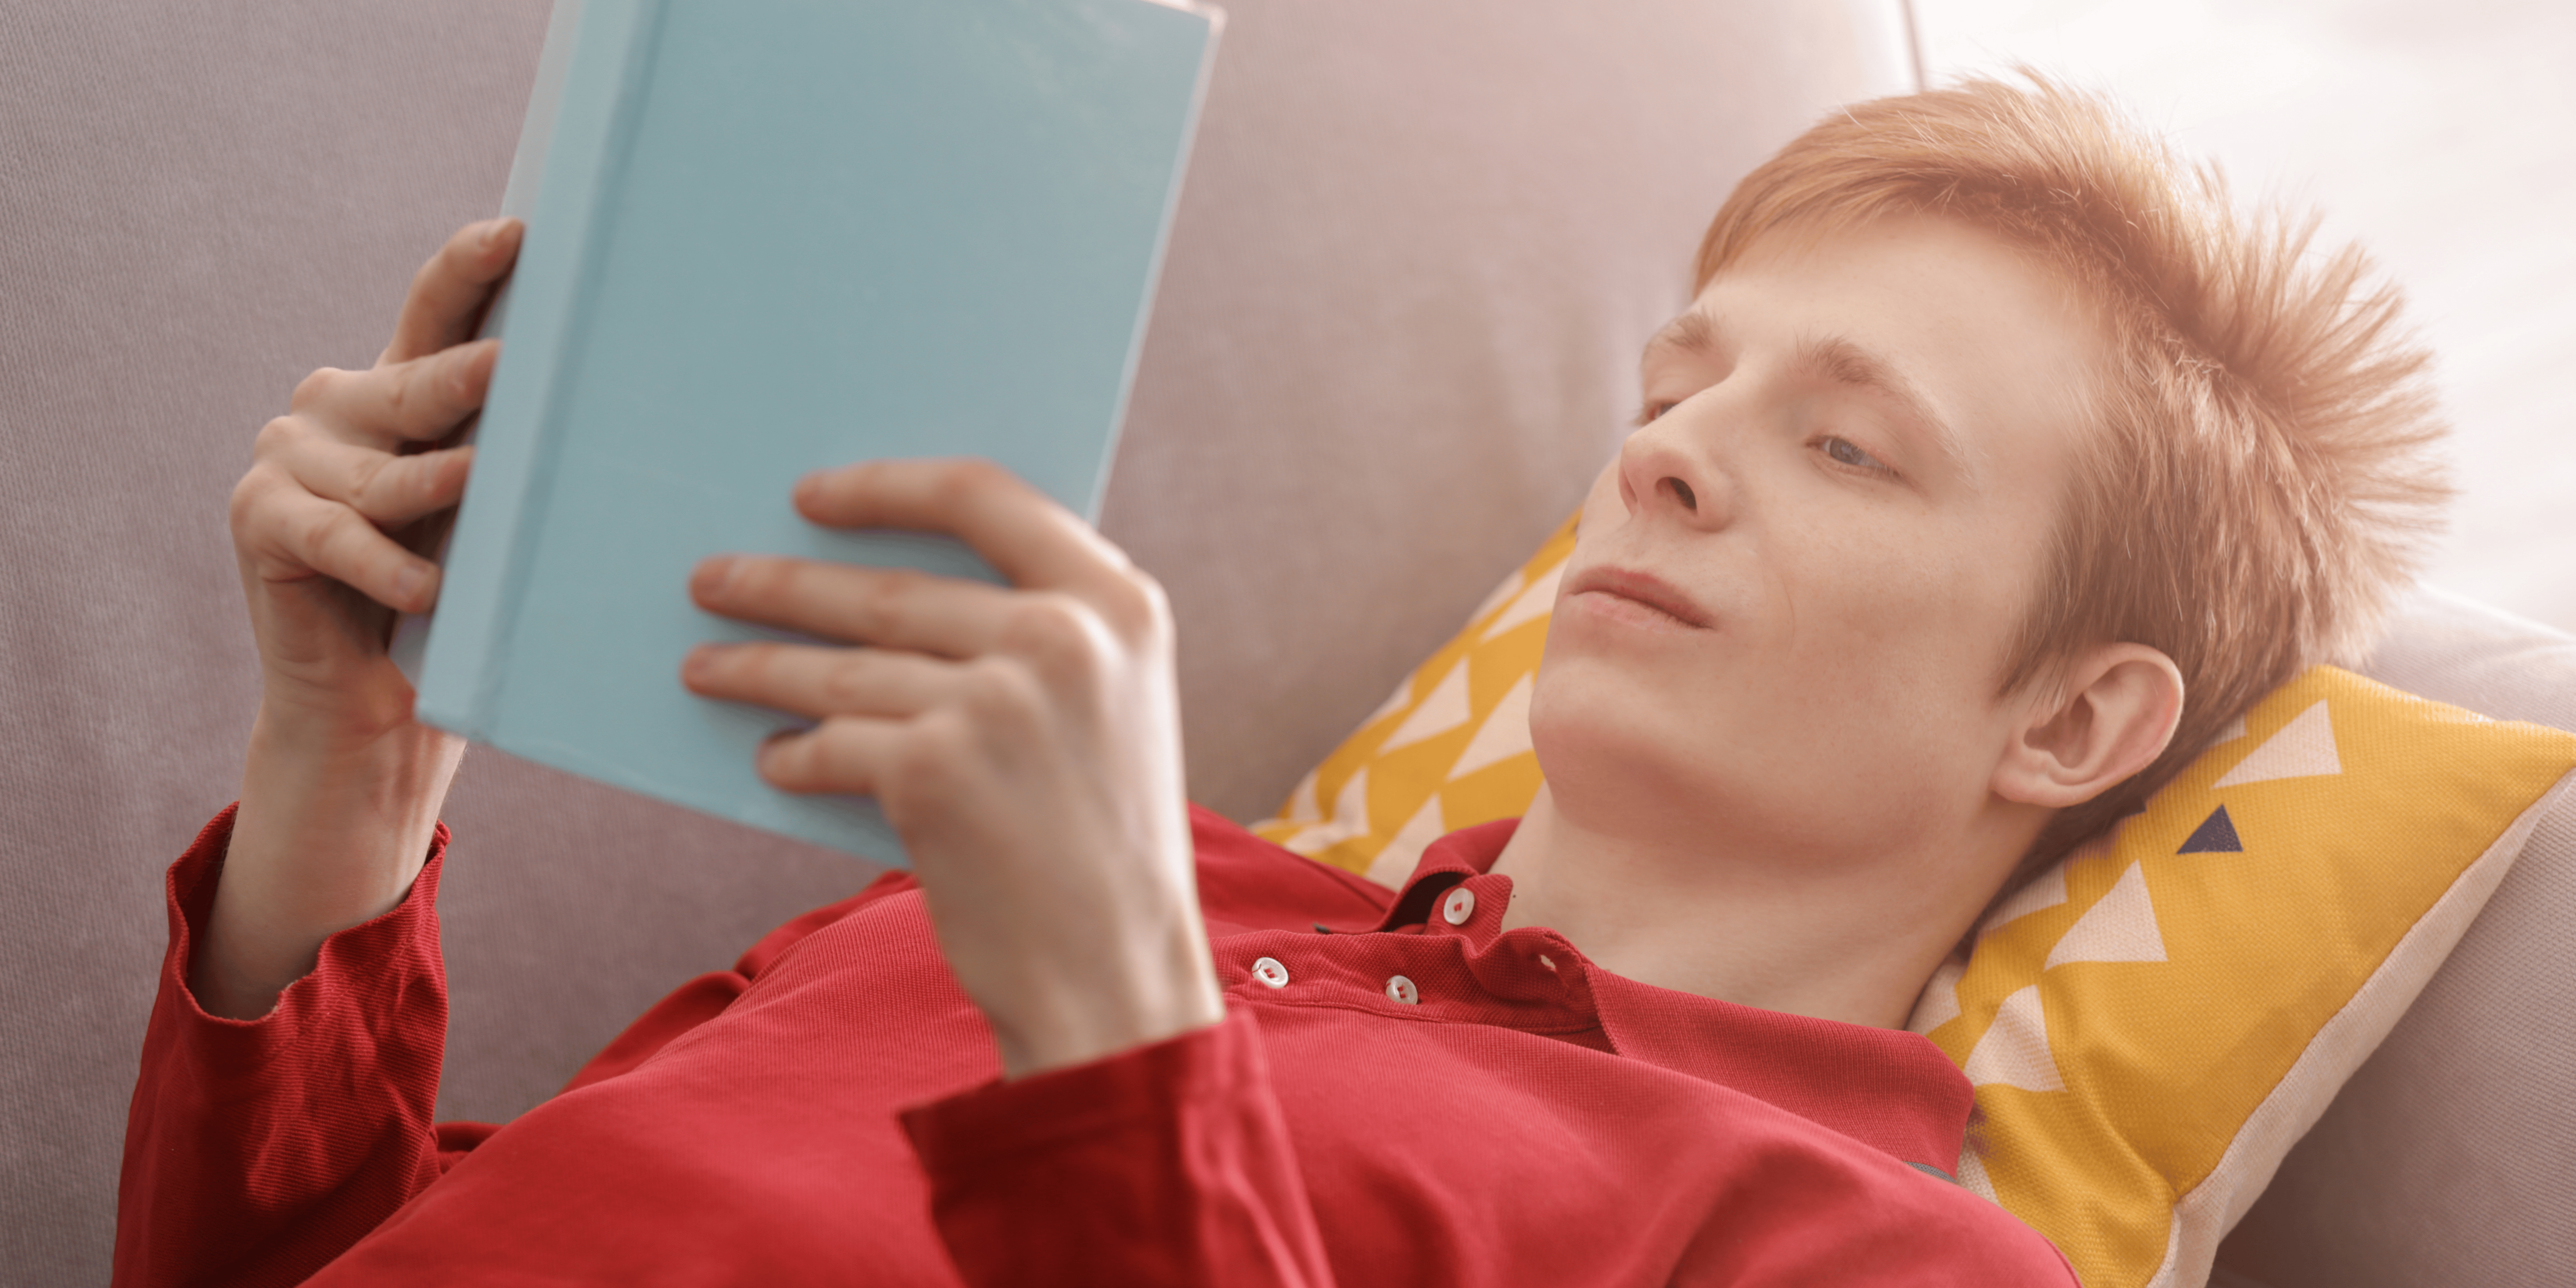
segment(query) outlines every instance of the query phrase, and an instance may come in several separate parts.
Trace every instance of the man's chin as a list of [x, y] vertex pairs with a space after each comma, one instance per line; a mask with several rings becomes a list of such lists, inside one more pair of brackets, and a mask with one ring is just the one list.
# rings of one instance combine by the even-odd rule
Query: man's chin
[[[1659, 790], [1688, 791], [1698, 777], [1713, 771], [1723, 776], [1725, 767], [1714, 763], [1731, 750], [1760, 744], [1736, 734], [1724, 713], [1703, 711], [1695, 685], [1686, 687], [1665, 668], [1642, 667], [1627, 659], [1589, 655], [1559, 656], [1552, 651], [1533, 691], [1530, 718], [1532, 742], [1550, 781], [1601, 774], [1625, 780], [1660, 783]], [[1705, 684], [1711, 677], [1692, 677]]]

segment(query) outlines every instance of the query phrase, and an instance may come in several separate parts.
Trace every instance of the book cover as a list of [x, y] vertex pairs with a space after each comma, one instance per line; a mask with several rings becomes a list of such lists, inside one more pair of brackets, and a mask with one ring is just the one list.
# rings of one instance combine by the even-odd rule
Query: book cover
[[521, 756], [605, 782], [892, 864], [905, 857], [871, 800], [778, 793], [753, 772], [756, 746], [791, 717], [689, 695], [676, 677], [693, 645], [761, 634], [696, 609], [685, 584], [697, 560], [720, 551], [774, 553], [998, 579], [961, 545], [915, 534], [834, 532], [804, 523], [788, 502], [794, 480], [811, 470], [876, 457], [971, 455], [995, 459], [1078, 513], [1096, 516], [1219, 23], [1215, 12], [1150, 0], [558, 0], [506, 202], [524, 204], [529, 233], [497, 323], [505, 347], [477, 430], [477, 462], [445, 553], [446, 580], [433, 618], [397, 627], [396, 656], [415, 665], [419, 719]]

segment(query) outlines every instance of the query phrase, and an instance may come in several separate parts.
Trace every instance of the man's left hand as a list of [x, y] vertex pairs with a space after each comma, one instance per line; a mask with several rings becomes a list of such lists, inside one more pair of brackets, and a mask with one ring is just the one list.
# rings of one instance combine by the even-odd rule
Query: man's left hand
[[760, 774], [783, 791], [873, 795], [908, 847], [940, 945], [960, 983], [992, 1024], [1007, 1078], [1085, 1062], [1216, 1022], [1224, 1011], [1197, 904], [1183, 784], [1170, 612], [1159, 585], [1082, 520], [1001, 468], [979, 460], [876, 461], [808, 476], [794, 492], [800, 514], [827, 527], [906, 529], [955, 535], [1005, 575], [1009, 588], [906, 571], [767, 556], [716, 556], [697, 567], [689, 588], [698, 605], [720, 615], [851, 644], [847, 648], [760, 642], [698, 647], [683, 664], [683, 683], [696, 694], [778, 709], [817, 721], [814, 729], [773, 739], [760, 753]]

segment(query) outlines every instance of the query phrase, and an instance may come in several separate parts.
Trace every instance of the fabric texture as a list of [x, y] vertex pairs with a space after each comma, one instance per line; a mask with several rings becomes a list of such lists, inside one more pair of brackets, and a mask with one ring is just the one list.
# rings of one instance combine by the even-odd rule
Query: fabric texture
[[[1644, 0], [1605, 8], [1532, 0], [1233, 0], [1106, 504], [1106, 529], [1169, 588], [1178, 618], [1192, 793], [1238, 818], [1263, 813], [1572, 502], [1615, 438], [1638, 344], [1683, 301], [1697, 230], [1739, 175], [1833, 105], [1910, 86], [1898, 0]], [[412, 273], [448, 232], [498, 205], [549, 6], [544, 0], [274, 0], [259, 4], [11, 0], [0, 23], [0, 730], [0, 996], [14, 1039], [0, 1070], [0, 1285], [98, 1284], [108, 1273], [119, 1139], [162, 934], [163, 859], [235, 793], [257, 682], [224, 520], [253, 436], [309, 369], [372, 362]], [[856, 891], [873, 873], [846, 860], [476, 751], [445, 812], [460, 834], [439, 893], [452, 992], [439, 1117], [506, 1121], [553, 1092], [630, 1017], [796, 912]]]
[[[2558, 1288], [2576, 1258], [2576, 1008], [2576, 936], [2576, 800], [2564, 799], [2537, 821], [2520, 857], [2434, 978], [2287, 1158], [2218, 1254], [2254, 1288], [2396, 1288], [2435, 1283], [2476, 1288]], [[2427, 589], [2406, 600], [2365, 670], [2395, 687], [2487, 716], [2576, 731], [2576, 638], [2439, 590]]]
[[[2544, 725], [2502, 724], [2321, 667], [2269, 696], [2131, 819], [2036, 879], [1991, 914], [1971, 952], [1931, 980], [1913, 1018], [1977, 1084], [1986, 1147], [1960, 1159], [1961, 1179], [2052, 1235], [2093, 1285], [2196, 1285], [2279, 1164], [2427, 984], [2536, 832], [2574, 793], [2549, 794], [2576, 764], [2576, 737]], [[1542, 784], [1527, 725], [1528, 699], [1574, 524], [1569, 520], [1256, 830], [1280, 845], [1384, 882], [1459, 813], [1518, 814]]]
[[997, 1081], [991, 1035], [946, 970], [909, 877], [892, 878], [775, 931], [711, 987], [694, 982], [646, 1013], [561, 1095], [505, 1126], [427, 1123], [444, 1002], [432, 902], [446, 847], [434, 848], [413, 899], [326, 942], [320, 964], [259, 1021], [219, 1021], [196, 1007], [184, 981], [188, 946], [219, 879], [230, 819], [219, 817], [170, 873], [171, 934], [128, 1139], [117, 1282], [126, 1288], [182, 1285], [641, 1282], [1305, 1285], [1349, 1284], [2073, 1284], [2064, 1259], [2038, 1234], [1936, 1172], [1959, 1152], [1971, 1099], [1961, 1075], [1919, 1035], [1763, 1012], [1620, 979], [1542, 927], [1502, 928], [1512, 885], [1489, 869], [1515, 824], [1469, 829], [1432, 846], [1408, 888], [1393, 893], [1287, 853], [1202, 810], [1193, 818], [1201, 893], [1229, 1016], [1220, 1026], [1007, 1084]]

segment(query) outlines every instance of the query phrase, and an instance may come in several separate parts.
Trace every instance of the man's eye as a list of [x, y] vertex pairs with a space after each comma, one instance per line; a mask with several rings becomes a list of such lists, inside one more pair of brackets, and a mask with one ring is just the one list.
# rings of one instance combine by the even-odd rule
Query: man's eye
[[1669, 412], [1679, 404], [1668, 401], [1657, 401], [1649, 400], [1641, 408], [1637, 416], [1637, 424], [1641, 426], [1653, 422]]
[[1821, 441], [1821, 445], [1828, 456], [1839, 464], [1864, 470], [1892, 474], [1893, 470], [1850, 441], [1839, 437], [1828, 436]]

